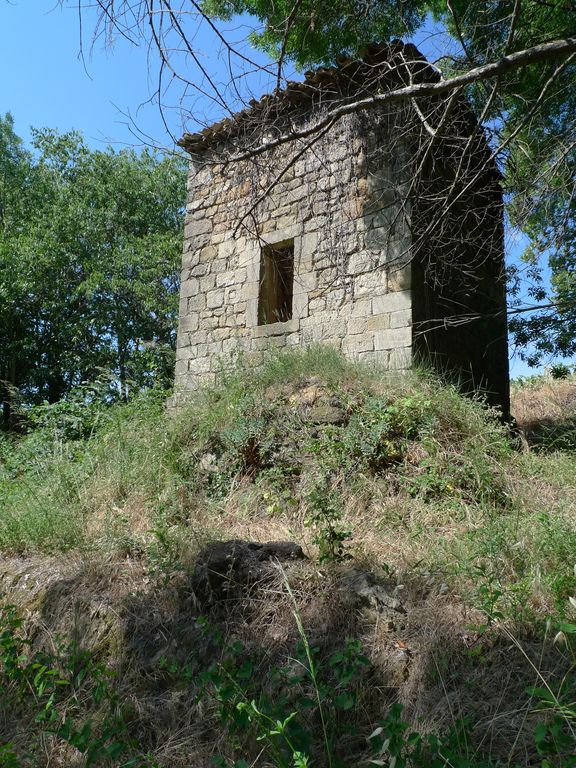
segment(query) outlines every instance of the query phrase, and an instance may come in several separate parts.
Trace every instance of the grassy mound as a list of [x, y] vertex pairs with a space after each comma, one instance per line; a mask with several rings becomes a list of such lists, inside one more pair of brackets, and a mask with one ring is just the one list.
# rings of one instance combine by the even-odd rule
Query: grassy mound
[[5, 438], [0, 451], [0, 546], [4, 552], [83, 550], [162, 560], [189, 561], [203, 541], [214, 537], [295, 538], [321, 561], [349, 556], [412, 571], [444, 574], [451, 587], [469, 592], [480, 568], [502, 593], [500, 600], [517, 611], [563, 612], [576, 587], [573, 571], [576, 536], [572, 512], [575, 496], [573, 478], [574, 455], [569, 449], [544, 453], [518, 452], [507, 431], [480, 403], [469, 400], [424, 373], [400, 378], [349, 363], [328, 348], [317, 349], [274, 356], [257, 373], [240, 365], [215, 386], [199, 392], [189, 406], [176, 414], [166, 413], [162, 396], [151, 395], [91, 414], [88, 429], [75, 426], [84, 439], [66, 439], [71, 417], [62, 407], [29, 436], [12, 444]]
[[[34, 648], [46, 646], [46, 632], [59, 634], [73, 613], [74, 596], [80, 594], [92, 617], [112, 605], [105, 629], [91, 634], [115, 639], [98, 643], [99, 664], [112, 664], [116, 681], [90, 717], [91, 697], [103, 673], [98, 665], [84, 679], [86, 710], [77, 714], [77, 730], [89, 718], [94, 734], [121, 700], [129, 712], [114, 740], [102, 741], [95, 765], [183, 765], [264, 766], [391, 764], [419, 766], [470, 765], [566, 765], [574, 743], [574, 714], [566, 679], [575, 670], [569, 653], [576, 603], [576, 545], [574, 453], [568, 441], [549, 445], [540, 434], [538, 450], [520, 450], [520, 443], [487, 409], [423, 372], [396, 378], [379, 369], [351, 364], [327, 348], [274, 355], [257, 372], [240, 364], [176, 413], [165, 412], [164, 397], [150, 394], [124, 406], [88, 407], [85, 400], [45, 410], [39, 427], [23, 438], [0, 442], [0, 551], [18, 561], [60, 563], [50, 584], [50, 609], [29, 632]], [[303, 546], [309, 560], [232, 604], [196, 607], [187, 577], [201, 546], [214, 539], [292, 539]], [[406, 619], [389, 621], [383, 614], [356, 606], [343, 587], [352, 567], [389, 583], [401, 597]], [[50, 661], [72, 687], [77, 649], [69, 649]], [[55, 736], [86, 759], [71, 730]], [[124, 743], [122, 760], [106, 754], [105, 746]], [[554, 646], [545, 624], [550, 620], [561, 631]], [[13, 574], [1, 583], [25, 583]], [[146, 758], [132, 744], [146, 745]], [[419, 736], [410, 743], [408, 725]]]

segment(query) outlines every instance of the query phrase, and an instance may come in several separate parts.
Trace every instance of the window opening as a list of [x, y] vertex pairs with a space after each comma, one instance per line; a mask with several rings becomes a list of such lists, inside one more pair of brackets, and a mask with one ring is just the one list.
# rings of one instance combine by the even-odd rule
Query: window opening
[[290, 320], [292, 316], [292, 310], [294, 275], [294, 243], [290, 241], [263, 247], [261, 251], [258, 310], [258, 324], [262, 325]]

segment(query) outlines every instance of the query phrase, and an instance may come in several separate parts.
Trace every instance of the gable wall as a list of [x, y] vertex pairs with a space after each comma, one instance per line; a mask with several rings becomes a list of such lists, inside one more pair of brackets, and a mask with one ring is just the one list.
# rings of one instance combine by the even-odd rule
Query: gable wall
[[[241, 350], [257, 363], [265, 349], [318, 342], [330, 343], [351, 357], [381, 362], [392, 370], [408, 368], [411, 362], [410, 211], [403, 203], [407, 188], [401, 147], [391, 149], [385, 120], [373, 116], [347, 117], [292, 164], [274, 187], [237, 229], [240, 219], [247, 214], [297, 150], [290, 144], [250, 161], [225, 165], [207, 162], [191, 164], [183, 258], [176, 375], [176, 391], [195, 388]], [[287, 322], [258, 326], [258, 296], [261, 247], [293, 239], [295, 263], [293, 317]]]

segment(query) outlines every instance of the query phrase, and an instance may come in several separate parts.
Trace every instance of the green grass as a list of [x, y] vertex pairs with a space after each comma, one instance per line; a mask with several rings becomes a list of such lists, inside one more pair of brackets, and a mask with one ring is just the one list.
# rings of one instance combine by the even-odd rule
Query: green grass
[[[221, 531], [238, 535], [249, 519], [260, 537], [294, 536], [325, 556], [336, 553], [379, 558], [394, 567], [442, 572], [466, 598], [477, 604], [477, 581], [499, 584], [499, 605], [510, 612], [553, 611], [563, 614], [576, 587], [573, 574], [576, 528], [570, 511], [575, 498], [572, 453], [559, 451], [547, 454], [519, 453], [506, 428], [479, 403], [463, 397], [425, 372], [395, 378], [376, 368], [351, 364], [328, 347], [272, 355], [256, 372], [241, 361], [214, 385], [199, 392], [188, 407], [177, 413], [166, 413], [163, 396], [152, 392], [129, 403], [105, 407], [90, 414], [89, 428], [78, 428], [82, 415], [76, 402], [43, 411], [40, 426], [20, 439], [3, 437], [0, 446], [0, 549], [5, 552], [57, 552], [71, 550], [132, 554], [157, 561], [186, 558], [186, 541], [199, 542]], [[344, 416], [341, 423], [319, 424], [308, 420], [311, 396], [336, 405]], [[328, 506], [320, 501], [323, 495], [332, 500]]]
[[[166, 411], [164, 393], [147, 393], [126, 404], [105, 405], [82, 395], [32, 414], [28, 435], [0, 437], [0, 550], [3, 555], [45, 553], [87, 563], [75, 590], [113, 608], [115, 633], [98, 664], [110, 664], [110, 702], [126, 702], [125, 730], [155, 756], [150, 765], [186, 765], [196, 749], [202, 768], [217, 754], [224, 766], [250, 765], [264, 745], [267, 764], [293, 765], [295, 751], [309, 752], [321, 766], [322, 738], [314, 689], [325, 697], [335, 755], [369, 754], [367, 737], [383, 716], [371, 757], [389, 761], [391, 745], [418, 768], [441, 749], [471, 766], [500, 765], [528, 748], [534, 767], [551, 754], [551, 765], [571, 765], [556, 758], [574, 732], [571, 689], [565, 689], [561, 675], [575, 667], [567, 654], [573, 645], [576, 545], [574, 452], [568, 447], [527, 452], [490, 411], [424, 371], [395, 377], [377, 368], [353, 364], [321, 347], [271, 356], [257, 371], [241, 361], [215, 384], [196, 393], [188, 406], [177, 412]], [[288, 594], [281, 582], [258, 598], [198, 618], [190, 604], [186, 576], [202, 543], [215, 538], [292, 539], [302, 544], [312, 561], [291, 575]], [[337, 585], [349, 559], [354, 567], [371, 571], [405, 587], [410, 619], [389, 631], [386, 620], [351, 608]], [[73, 710], [77, 730], [89, 719], [103, 749], [108, 743], [88, 676], [81, 706], [65, 687], [54, 718]], [[180, 724], [182, 700], [191, 723], [205, 723], [202, 739], [194, 727], [164, 731], [165, 709]], [[443, 713], [432, 723], [419, 723], [417, 705], [438, 701]], [[410, 649], [407, 678], [386, 682], [405, 646]], [[350, 648], [364, 660], [351, 681], [342, 665]], [[522, 722], [539, 723], [538, 739], [505, 713], [515, 710], [520, 695]], [[512, 654], [520, 687], [499, 690]], [[549, 619], [571, 642], [551, 644], [545, 628]], [[25, 712], [33, 739], [37, 738], [36, 697]], [[548, 702], [541, 690], [530, 698], [525, 688], [534, 681], [555, 694]], [[496, 711], [488, 749], [479, 734]], [[154, 638], [165, 636], [166, 656], [158, 653]], [[149, 645], [154, 648], [154, 663], [139, 654]], [[27, 691], [37, 672], [31, 665], [25, 675]], [[308, 638], [311, 657], [302, 656], [302, 637]], [[409, 741], [409, 726], [421, 740]], [[318, 662], [318, 679], [309, 673]]]

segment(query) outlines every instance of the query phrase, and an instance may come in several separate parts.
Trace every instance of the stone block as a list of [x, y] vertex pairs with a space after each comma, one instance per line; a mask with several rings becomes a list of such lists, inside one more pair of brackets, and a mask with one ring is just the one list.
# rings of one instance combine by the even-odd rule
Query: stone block
[[199, 293], [195, 296], [188, 298], [187, 303], [187, 308], [186, 312], [187, 314], [204, 311], [206, 307], [206, 296], [203, 292]]
[[308, 316], [308, 293], [298, 293], [293, 296], [293, 302], [292, 307], [293, 313], [293, 317], [301, 319]]
[[387, 312], [393, 312], [411, 308], [411, 291], [407, 290], [387, 293], [372, 297], [372, 315], [381, 314]]
[[372, 298], [361, 298], [354, 301], [351, 308], [351, 317], [369, 317], [372, 313]]
[[200, 357], [196, 359], [190, 360], [189, 359], [188, 368], [189, 373], [197, 374], [200, 373], [208, 373], [210, 370], [210, 357]]
[[410, 262], [412, 257], [411, 244], [412, 244], [411, 237], [408, 235], [404, 237], [395, 237], [390, 239], [387, 252], [387, 260], [391, 266], [405, 266]]
[[196, 345], [190, 347], [187, 351], [188, 360], [194, 359], [205, 356], [205, 345], [200, 345], [196, 344]]
[[235, 338], [227, 338], [222, 340], [222, 355], [230, 355], [238, 349], [239, 341]]
[[178, 330], [178, 335], [176, 338], [176, 349], [187, 349], [191, 344], [190, 338], [190, 334], [185, 332], [180, 327]]
[[371, 351], [361, 352], [357, 354], [358, 359], [363, 363], [372, 364], [377, 364], [387, 368], [389, 353], [386, 351], [379, 350], [377, 351]]
[[374, 347], [374, 340], [372, 334], [367, 334], [363, 335], [359, 335], [354, 337], [345, 337], [342, 341], [342, 352], [346, 355], [351, 355], [355, 356], [363, 352], [373, 351]]
[[188, 298], [194, 296], [196, 296], [199, 292], [200, 285], [198, 280], [194, 278], [190, 278], [182, 282], [180, 289], [180, 294], [182, 298]]
[[187, 212], [192, 213], [200, 209], [204, 208], [206, 204], [206, 200], [201, 198], [192, 198], [187, 204], [186, 208]]
[[355, 295], [359, 297], [372, 296], [375, 294], [385, 292], [387, 284], [385, 270], [381, 268], [374, 272], [369, 272], [362, 274], [355, 278], [354, 287], [355, 291]]
[[224, 302], [224, 289], [218, 289], [209, 291], [206, 296], [206, 305], [208, 309], [215, 309], [223, 306]]
[[216, 277], [213, 273], [208, 273], [200, 278], [200, 283], [201, 293], [205, 294], [216, 286]]
[[242, 248], [238, 247], [234, 255], [234, 261], [237, 268], [248, 268], [250, 265], [255, 264], [259, 266], [260, 262], [260, 247], [246, 246]]
[[216, 287], [231, 286], [239, 286], [246, 282], [246, 269], [240, 269], [224, 271], [216, 275]]
[[410, 326], [412, 322], [412, 309], [399, 310], [401, 311], [392, 312], [390, 315], [390, 328], [398, 328], [403, 327]]
[[367, 318], [363, 317], [353, 317], [348, 320], [348, 333], [351, 335], [361, 334], [365, 333], [368, 328], [368, 322]]
[[326, 299], [326, 307], [328, 310], [337, 308], [341, 307], [345, 300], [346, 296], [344, 289], [340, 288], [335, 288], [327, 294]]
[[199, 328], [204, 331], [211, 333], [214, 329], [218, 327], [219, 323], [219, 318], [213, 315], [209, 314], [206, 316], [201, 316], [199, 320]]
[[191, 220], [185, 225], [184, 234], [185, 239], [197, 238], [197, 237], [211, 233], [213, 228], [212, 220], [203, 219], [198, 221]]
[[347, 145], [343, 143], [334, 143], [328, 148], [327, 156], [330, 161], [336, 161], [346, 159], [349, 157], [349, 150]]
[[316, 289], [318, 280], [317, 273], [315, 272], [311, 272], [299, 271], [294, 278], [294, 290], [300, 292], [308, 292]]
[[238, 244], [238, 240], [231, 239], [224, 239], [218, 246], [217, 250], [219, 258], [228, 258], [234, 253], [236, 249]]
[[247, 301], [240, 301], [235, 304], [232, 308], [233, 312], [237, 319], [240, 317], [244, 318], [246, 311]]
[[286, 347], [286, 338], [284, 334], [276, 336], [266, 336], [253, 338], [251, 346], [251, 349], [255, 351], [264, 351], [270, 349]]
[[303, 344], [309, 344], [313, 342], [315, 338], [314, 326], [306, 327], [301, 329], [301, 338]]
[[234, 285], [225, 288], [224, 293], [224, 303], [227, 307], [231, 307], [235, 305], [239, 298], [243, 293], [241, 286]]
[[195, 248], [188, 248], [189, 243], [185, 243], [184, 248], [182, 260], [182, 270], [192, 269], [198, 265], [200, 260], [200, 251]]
[[385, 330], [390, 328], [390, 313], [382, 313], [384, 314], [374, 315], [367, 320], [367, 329], [370, 331], [374, 331]]
[[349, 259], [347, 269], [348, 273], [352, 275], [357, 275], [365, 271], [369, 266], [370, 262], [368, 254], [364, 251], [352, 252]]
[[[210, 358], [221, 354], [222, 350], [222, 342], [217, 340], [208, 343], [207, 348], [207, 354]], [[216, 331], [211, 335], [213, 339]]]
[[193, 332], [197, 331], [199, 323], [199, 318], [197, 313], [192, 313], [184, 315], [180, 319], [178, 332]]
[[308, 189], [306, 184], [301, 180], [296, 180], [296, 186], [290, 188], [286, 190], [284, 200], [290, 205], [296, 203], [308, 195]]
[[229, 267], [227, 259], [216, 258], [211, 261], [210, 267], [210, 271], [216, 275], [220, 275], [218, 274], [229, 276]]
[[409, 263], [403, 267], [394, 269], [395, 268], [390, 268], [388, 275], [388, 289], [390, 292], [403, 291], [410, 289], [411, 285], [412, 274], [411, 265]]
[[375, 350], [391, 350], [395, 348], [405, 346], [411, 344], [411, 328], [404, 327], [379, 331], [374, 333], [374, 346]]
[[388, 365], [391, 370], [406, 370], [412, 367], [412, 349], [410, 345], [405, 347], [399, 347], [391, 350], [390, 352]]
[[339, 319], [326, 323], [322, 323], [322, 333], [321, 337], [322, 341], [327, 343], [331, 341], [331, 339], [340, 339], [346, 336], [347, 328], [347, 321], [344, 319]]
[[286, 345], [294, 347], [295, 346], [300, 346], [302, 342], [301, 332], [295, 332], [297, 333], [288, 334], [286, 337]]
[[187, 277], [198, 277], [196, 278], [202, 277], [208, 274], [210, 268], [209, 264], [205, 263], [199, 263], [190, 268], [187, 272]]
[[213, 168], [208, 165], [204, 165], [197, 168], [197, 169], [191, 180], [195, 186], [204, 185], [208, 185], [212, 181], [213, 175]]
[[208, 373], [188, 373], [185, 375], [179, 376], [176, 385], [176, 389], [183, 391], [190, 390], [192, 391], [198, 389], [201, 385], [210, 381], [215, 377]]
[[206, 331], [204, 330], [198, 329], [198, 330], [194, 332], [194, 342], [197, 344], [203, 344], [207, 343], [207, 339], [208, 335]]
[[283, 322], [270, 323], [265, 325], [260, 325], [253, 329], [252, 334], [254, 338], [275, 336], [282, 335], [298, 331], [300, 326], [299, 321], [296, 317], [290, 320]]
[[250, 263], [245, 267], [246, 271], [246, 281], [249, 283], [254, 283], [258, 284], [260, 279], [260, 261]]
[[256, 281], [248, 281], [242, 286], [241, 293], [242, 297], [246, 300], [257, 300], [259, 295], [259, 283]]
[[175, 375], [178, 376], [187, 373], [188, 369], [188, 356], [176, 359], [175, 370]]
[[258, 298], [248, 299], [246, 303], [246, 326], [252, 329], [258, 326]]
[[309, 299], [309, 315], [317, 315], [325, 310], [326, 306], [326, 301], [325, 297], [321, 296], [320, 297]]
[[314, 229], [311, 228], [303, 234], [301, 238], [301, 261], [305, 261], [307, 258], [310, 262], [312, 256], [318, 249], [319, 234], [318, 229], [314, 228]]

